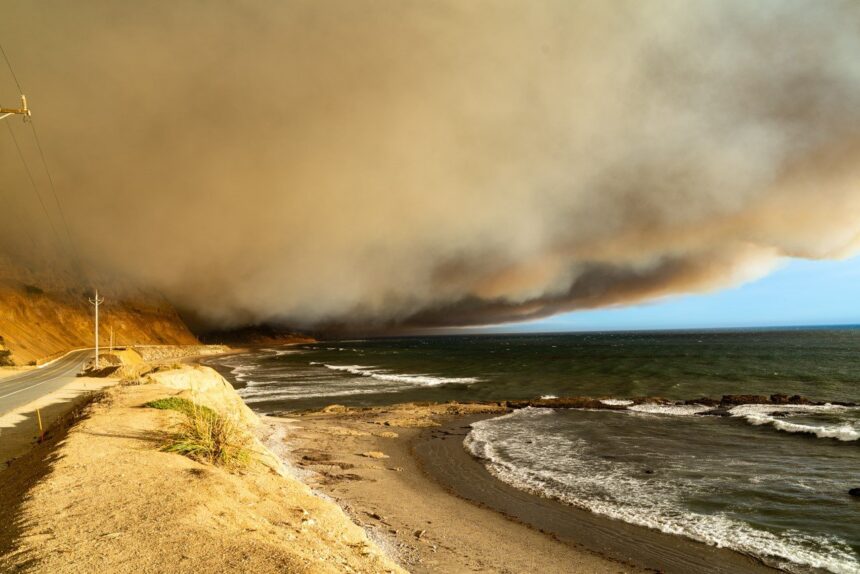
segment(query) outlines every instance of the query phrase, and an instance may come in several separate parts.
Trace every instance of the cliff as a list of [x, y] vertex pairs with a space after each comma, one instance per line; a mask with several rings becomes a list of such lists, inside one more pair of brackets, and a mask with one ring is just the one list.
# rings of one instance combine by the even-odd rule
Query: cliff
[[[0, 256], [0, 364], [24, 364], [45, 359], [73, 348], [93, 346], [93, 309], [87, 300], [92, 294], [91, 289], [69, 275], [59, 272], [35, 272]], [[170, 303], [160, 295], [128, 286], [115, 279], [101, 282], [106, 300], [100, 311], [100, 343], [108, 346], [112, 327], [115, 345], [146, 344], [198, 344], [197, 339]]]

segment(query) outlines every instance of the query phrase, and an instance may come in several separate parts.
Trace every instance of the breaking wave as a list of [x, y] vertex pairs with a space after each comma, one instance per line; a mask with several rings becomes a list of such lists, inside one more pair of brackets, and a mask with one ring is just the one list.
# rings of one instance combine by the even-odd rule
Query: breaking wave
[[712, 409], [703, 405], [673, 405], [651, 404], [646, 403], [632, 406], [628, 406], [627, 410], [640, 413], [679, 416], [690, 416], [702, 413]]
[[390, 371], [373, 366], [353, 365], [343, 365], [323, 364], [322, 366], [335, 371], [346, 372], [355, 375], [365, 377], [369, 377], [377, 380], [391, 382], [425, 386], [434, 386], [448, 384], [471, 384], [479, 381], [481, 379], [470, 377], [447, 377], [433, 376], [425, 374], [407, 374], [391, 373]]
[[[775, 532], [739, 519], [730, 510], [702, 511], [690, 506], [689, 501], [709, 492], [718, 492], [725, 488], [722, 466], [698, 468], [699, 474], [693, 480], [689, 475], [691, 463], [670, 462], [668, 467], [642, 472], [640, 452], [605, 452], [606, 444], [592, 444], [565, 425], [574, 416], [605, 417], [591, 421], [591, 425], [623, 420], [611, 415], [612, 411], [570, 412], [528, 407], [503, 416], [474, 423], [464, 442], [465, 448], [482, 462], [496, 478], [516, 488], [626, 522], [760, 557], [770, 564], [794, 572], [805, 572], [808, 566], [841, 574], [857, 574], [860, 564], [850, 545], [838, 537], [813, 535], [790, 529]], [[745, 479], [750, 486], [762, 482], [762, 476], [752, 475]], [[698, 420], [716, 423], [714, 419], [687, 417], [688, 425]], [[690, 453], [689, 461], [701, 460], [701, 454]], [[677, 459], [681, 454], [677, 452], [665, 460]], [[651, 459], [650, 464], [661, 465], [659, 460]], [[675, 416], [664, 420], [682, 420]], [[680, 464], [678, 473], [672, 464]], [[604, 429], [597, 437], [611, 431]], [[772, 479], [774, 474], [761, 473]], [[666, 424], [654, 421], [651, 425]]]
[[[743, 405], [732, 408], [730, 412], [733, 417], [742, 417], [750, 424], [756, 426], [770, 426], [782, 432], [810, 434], [820, 438], [835, 439], [841, 441], [860, 441], [860, 419], [856, 416], [860, 409], [835, 405]], [[796, 417], [806, 417], [802, 422], [787, 420]], [[855, 420], [847, 420], [852, 415]]]

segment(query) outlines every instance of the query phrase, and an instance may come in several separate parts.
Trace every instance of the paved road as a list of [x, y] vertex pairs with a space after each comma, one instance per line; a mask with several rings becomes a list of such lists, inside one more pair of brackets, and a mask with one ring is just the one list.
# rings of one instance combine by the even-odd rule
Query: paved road
[[64, 386], [75, 379], [84, 362], [93, 355], [93, 350], [80, 350], [71, 353], [41, 368], [10, 377], [0, 379], [0, 415], [29, 403]]

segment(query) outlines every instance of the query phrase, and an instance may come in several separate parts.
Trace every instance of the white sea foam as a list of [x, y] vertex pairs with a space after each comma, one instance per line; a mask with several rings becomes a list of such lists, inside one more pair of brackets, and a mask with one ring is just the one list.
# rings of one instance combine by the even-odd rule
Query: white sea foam
[[231, 367], [231, 373], [235, 376], [236, 380], [244, 383], [250, 374], [254, 372], [257, 367], [253, 365], [239, 365]]
[[723, 513], [701, 513], [690, 510], [683, 502], [689, 496], [705, 486], [701, 480], [685, 482], [638, 476], [623, 465], [595, 456], [584, 441], [562, 431], [552, 432], [552, 428], [541, 424], [552, 410], [526, 408], [504, 416], [475, 423], [463, 443], [466, 449], [482, 460], [493, 475], [514, 487], [633, 524], [766, 558], [786, 569], [799, 566], [823, 569], [839, 574], [858, 574], [860, 563], [848, 542], [835, 537], [820, 537], [789, 529], [779, 534], [760, 529]]
[[387, 370], [379, 368], [375, 366], [351, 365], [342, 365], [324, 364], [325, 367], [332, 370], [341, 371], [360, 376], [373, 378], [377, 380], [423, 386], [434, 386], [446, 384], [471, 384], [479, 381], [479, 378], [465, 377], [446, 377], [434, 376], [423, 374], [407, 374], [391, 373]]
[[768, 425], [782, 432], [810, 434], [820, 438], [828, 438], [843, 441], [855, 441], [860, 440], [860, 428], [857, 423], [846, 421], [834, 424], [813, 424], [793, 422], [780, 417], [774, 416], [774, 413], [785, 413], [789, 415], [837, 415], [841, 413], [856, 412], [858, 408], [829, 405], [740, 405], [730, 409], [731, 416], [742, 417], [750, 424], [756, 426], [763, 426]]
[[606, 405], [613, 406], [626, 406], [633, 405], [633, 401], [624, 399], [601, 399], [600, 402]]
[[627, 410], [643, 413], [664, 415], [681, 416], [690, 416], [705, 412], [711, 409], [711, 407], [696, 404], [692, 405], [671, 405], [649, 404], [642, 404], [638, 405], [629, 406]]
[[248, 404], [274, 401], [321, 397], [331, 397], [396, 392], [400, 389], [384, 389], [369, 388], [361, 389], [345, 389], [323, 388], [308, 386], [306, 387], [297, 387], [287, 388], [281, 387], [274, 392], [264, 393], [241, 393], [243, 400]]
[[306, 351], [295, 349], [283, 349], [279, 350], [274, 350], [275, 356], [295, 355], [300, 354], [305, 354]]

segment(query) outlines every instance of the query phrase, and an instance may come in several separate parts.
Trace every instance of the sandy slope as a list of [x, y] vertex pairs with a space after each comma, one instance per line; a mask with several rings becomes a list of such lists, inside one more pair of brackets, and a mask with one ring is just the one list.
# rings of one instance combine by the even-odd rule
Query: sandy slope
[[261, 450], [261, 460], [243, 472], [230, 472], [158, 450], [167, 432], [184, 415], [140, 407], [150, 399], [193, 392], [195, 399], [219, 409], [232, 409], [235, 415], [253, 424], [256, 417], [242, 405], [229, 384], [208, 368], [185, 368], [154, 375], [150, 384], [114, 387], [103, 400], [90, 407], [86, 418], [70, 430], [53, 455], [42, 448], [12, 464], [0, 485], [0, 571], [68, 573], [225, 572], [401, 572], [336, 505], [313, 494], [307, 486], [282, 474], [270, 452]]

